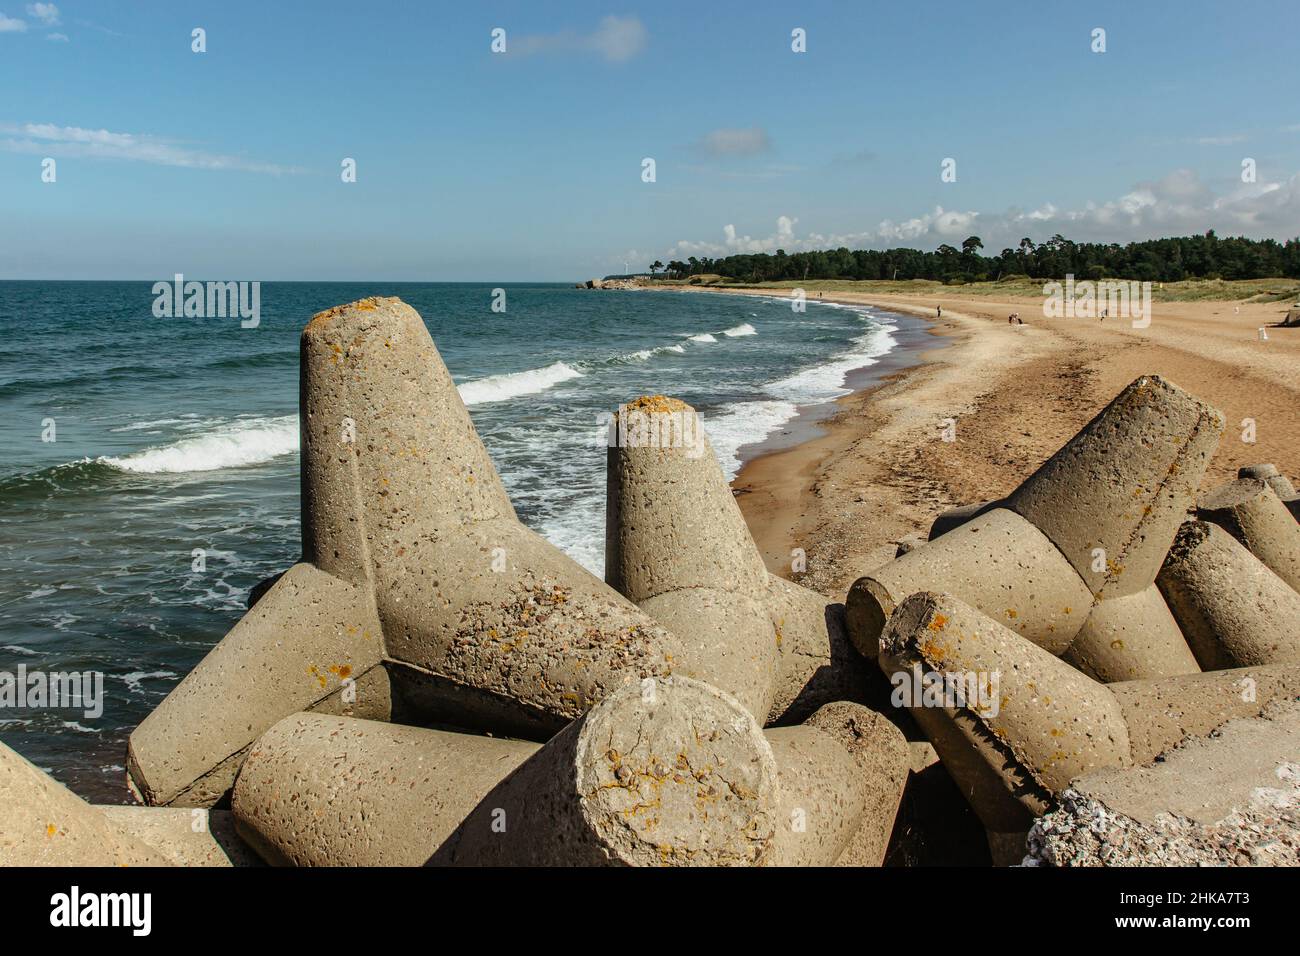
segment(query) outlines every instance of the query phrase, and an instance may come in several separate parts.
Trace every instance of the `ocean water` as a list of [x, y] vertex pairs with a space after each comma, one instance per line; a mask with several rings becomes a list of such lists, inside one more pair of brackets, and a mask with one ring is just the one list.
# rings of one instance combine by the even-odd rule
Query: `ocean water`
[[399, 295], [422, 314], [523, 520], [598, 575], [603, 567], [604, 435], [599, 416], [644, 393], [668, 393], [697, 407], [727, 475], [801, 411], [844, 395], [846, 373], [870, 365], [896, 347], [901, 317], [870, 309], [808, 302], [806, 313], [793, 313], [788, 300], [690, 293], [584, 291], [557, 284], [506, 284], [506, 311], [493, 313], [490, 285], [390, 283], [263, 283], [259, 326], [245, 330], [232, 318], [154, 318], [151, 282], [0, 282], [0, 671], [103, 672], [105, 712], [93, 720], [78, 711], [0, 708], [0, 738], [85, 796], [121, 802], [126, 736], [242, 614], [250, 587], [299, 558], [298, 335], [314, 312], [369, 295]]

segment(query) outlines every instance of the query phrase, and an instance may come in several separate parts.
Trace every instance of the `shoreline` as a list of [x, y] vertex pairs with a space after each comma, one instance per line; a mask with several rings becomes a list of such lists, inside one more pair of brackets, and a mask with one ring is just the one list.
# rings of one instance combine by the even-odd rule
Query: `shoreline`
[[[1300, 329], [1269, 329], [1269, 340], [1259, 340], [1257, 329], [1276, 320], [1277, 304], [1213, 301], [1155, 302], [1150, 328], [1135, 331], [1126, 323], [1042, 318], [1042, 299], [834, 292], [820, 301], [872, 307], [925, 319], [921, 340], [845, 377], [851, 393], [836, 400], [799, 436], [785, 434], [760, 444], [732, 481], [733, 492], [770, 571], [841, 600], [854, 579], [893, 558], [899, 538], [926, 531], [939, 511], [1005, 495], [1093, 417], [1123, 387], [1143, 374], [1160, 374], [1222, 410], [1229, 425], [1203, 485], [1205, 489], [1232, 479], [1239, 466], [1272, 461], [1286, 475], [1300, 474]], [[688, 291], [771, 297], [789, 295], [789, 288]], [[806, 552], [806, 571], [792, 573], [791, 550]], [[951, 417], [956, 423], [956, 441], [942, 441], [943, 422]], [[1243, 441], [1245, 421], [1254, 422], [1254, 441]], [[1008, 325], [1009, 313], [1020, 312], [1026, 324]]]

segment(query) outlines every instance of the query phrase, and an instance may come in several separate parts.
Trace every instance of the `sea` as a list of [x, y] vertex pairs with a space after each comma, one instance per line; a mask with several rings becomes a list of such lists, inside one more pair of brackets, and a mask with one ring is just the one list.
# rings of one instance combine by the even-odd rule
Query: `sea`
[[32, 672], [103, 675], [102, 713], [87, 716], [95, 708], [0, 707], [0, 739], [90, 800], [123, 803], [126, 737], [243, 614], [251, 586], [299, 559], [298, 340], [302, 326], [319, 310], [373, 295], [398, 295], [422, 315], [523, 521], [598, 576], [604, 563], [604, 416], [642, 394], [667, 394], [696, 406], [728, 479], [747, 461], [850, 389], [853, 374], [886, 360], [916, 321], [866, 306], [833, 305], [810, 299], [801, 313], [785, 298], [683, 292], [579, 290], [570, 284], [368, 283], [261, 283], [257, 326], [232, 318], [158, 317], [153, 282], [0, 281], [0, 680]]

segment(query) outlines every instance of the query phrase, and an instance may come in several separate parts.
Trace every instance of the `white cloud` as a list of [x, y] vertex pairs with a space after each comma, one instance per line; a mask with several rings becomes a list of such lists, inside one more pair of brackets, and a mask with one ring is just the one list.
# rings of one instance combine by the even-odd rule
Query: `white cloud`
[[46, 39], [50, 41], [59, 42], [69, 42], [69, 39], [67, 35], [59, 32], [52, 32], [47, 35]]
[[1207, 145], [1211, 146], [1230, 145], [1245, 141], [1247, 137], [1242, 133], [1213, 136], [1205, 136], [1192, 139], [1191, 142], [1197, 145]]
[[507, 53], [525, 55], [554, 52], [592, 52], [611, 62], [623, 62], [639, 54], [647, 44], [648, 32], [638, 17], [607, 16], [601, 20], [596, 29], [589, 33], [569, 31], [553, 34], [528, 35], [515, 38], [507, 37]]
[[10, 138], [0, 139], [0, 150], [54, 156], [72, 156], [115, 159], [178, 167], [263, 173], [276, 175], [303, 172], [298, 168], [249, 160], [242, 157], [209, 153], [180, 146], [161, 138], [147, 135], [29, 123], [20, 125], [0, 124], [0, 134]]
[[1211, 228], [1222, 234], [1241, 234], [1282, 239], [1300, 234], [1300, 172], [1280, 181], [1238, 185], [1218, 195], [1191, 170], [1179, 169], [1156, 181], [1141, 183], [1116, 199], [1065, 211], [1048, 202], [1030, 212], [1012, 208], [1000, 214], [950, 210], [937, 206], [931, 211], [903, 221], [883, 220], [874, 229], [838, 234], [809, 233], [796, 238], [793, 227], [798, 220], [780, 215], [775, 233], [760, 238], [737, 234], [734, 224], [724, 225], [722, 242], [682, 240], [672, 245], [666, 254], [673, 259], [691, 255], [719, 256], [774, 251], [779, 248], [789, 252], [839, 248], [883, 248], [904, 245], [928, 249], [978, 233], [991, 255], [1029, 235], [1039, 241], [1059, 232], [1076, 241], [1123, 242], [1166, 236], [1199, 234]]
[[37, 2], [28, 4], [26, 8], [27, 14], [40, 22], [42, 26], [51, 27], [60, 25], [60, 14], [56, 5], [52, 3]]
[[0, 33], [11, 32], [25, 32], [27, 28], [26, 22], [22, 20], [8, 17], [2, 12], [0, 12]]
[[737, 128], [723, 128], [712, 131], [704, 136], [699, 145], [702, 150], [714, 156], [752, 155], [764, 152], [770, 149], [770, 140], [765, 130], [759, 127], [745, 129]]

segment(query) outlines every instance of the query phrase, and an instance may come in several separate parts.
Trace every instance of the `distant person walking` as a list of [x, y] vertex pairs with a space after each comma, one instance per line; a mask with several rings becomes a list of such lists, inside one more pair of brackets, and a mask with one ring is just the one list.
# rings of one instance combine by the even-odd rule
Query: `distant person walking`
[[941, 319], [942, 313], [941, 306], [936, 305], [936, 317]]

